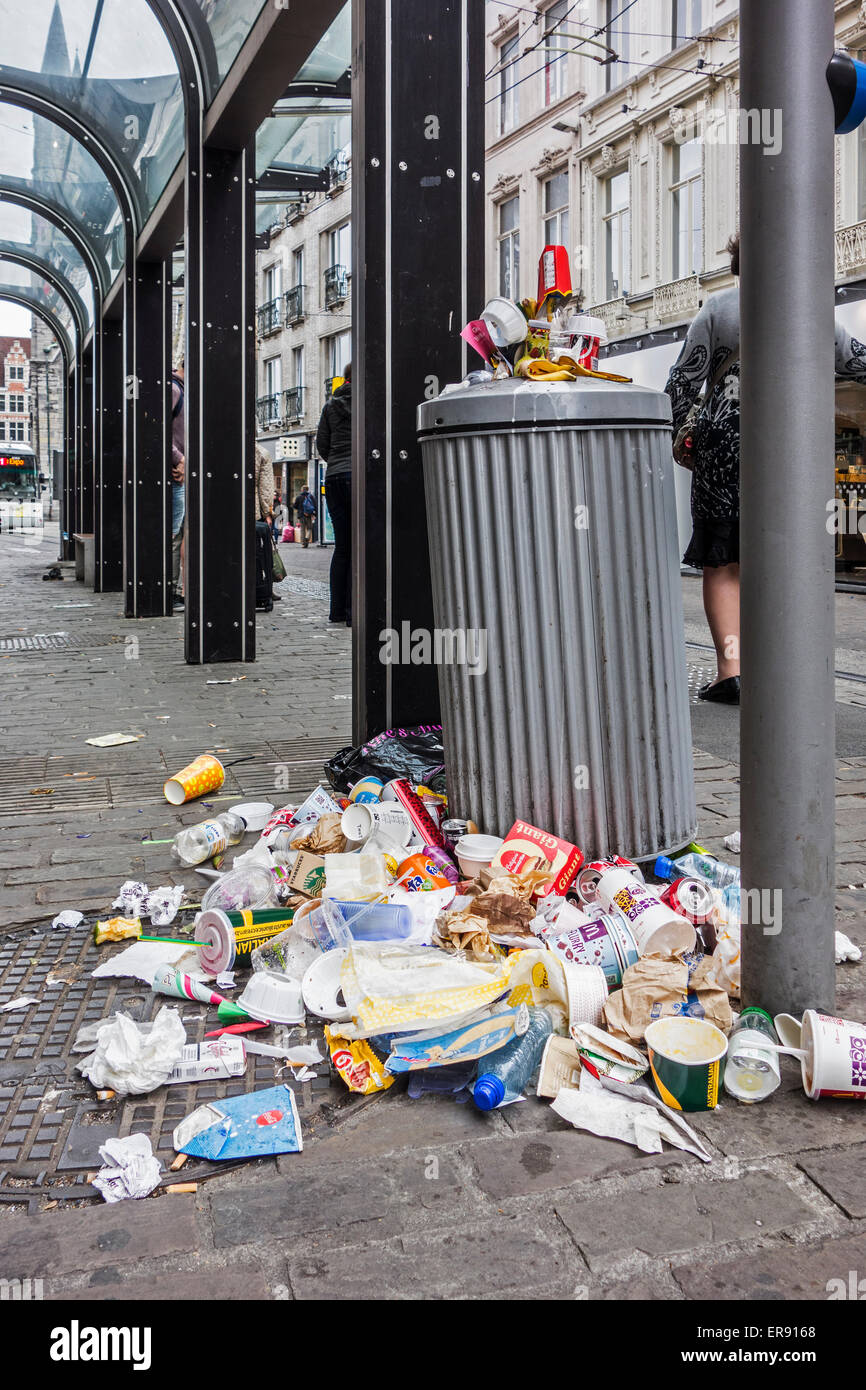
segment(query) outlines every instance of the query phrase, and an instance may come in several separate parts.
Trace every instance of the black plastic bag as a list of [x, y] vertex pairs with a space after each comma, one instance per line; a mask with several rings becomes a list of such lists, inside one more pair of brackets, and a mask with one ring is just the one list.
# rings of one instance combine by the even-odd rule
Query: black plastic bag
[[345, 747], [324, 765], [324, 771], [335, 790], [346, 793], [364, 777], [375, 777], [386, 783], [394, 778], [407, 779], [414, 784], [421, 784], [433, 790], [445, 791], [444, 758], [441, 724], [384, 731], [358, 748]]

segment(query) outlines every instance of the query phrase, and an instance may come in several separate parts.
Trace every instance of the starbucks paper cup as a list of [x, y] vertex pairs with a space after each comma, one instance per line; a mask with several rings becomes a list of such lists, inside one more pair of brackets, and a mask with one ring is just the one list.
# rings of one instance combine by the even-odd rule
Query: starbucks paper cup
[[167, 801], [174, 805], [180, 805], [221, 788], [225, 780], [225, 770], [217, 758], [209, 754], [204, 754], [195, 759], [192, 763], [164, 783], [164, 794]]
[[866, 1024], [854, 1022], [820, 1014], [813, 1010], [807, 1010], [803, 1016], [801, 1045], [807, 1055], [801, 1062], [804, 1091], [810, 1099], [829, 1098], [866, 1099]]
[[694, 1112], [714, 1109], [718, 1103], [728, 1044], [725, 1035], [714, 1025], [706, 1021], [683, 1016], [669, 1016], [657, 1020], [647, 1027], [645, 1037], [653, 1079], [659, 1095], [663, 1102], [675, 1110]]

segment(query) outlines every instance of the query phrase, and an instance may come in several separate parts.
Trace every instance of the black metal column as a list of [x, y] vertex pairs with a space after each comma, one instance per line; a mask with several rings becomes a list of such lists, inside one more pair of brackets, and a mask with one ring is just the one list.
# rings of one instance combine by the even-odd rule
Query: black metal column
[[124, 557], [125, 612], [127, 617], [167, 616], [171, 611], [171, 566], [170, 523], [171, 519], [170, 452], [171, 401], [170, 370], [171, 287], [169, 264], [162, 261], [136, 261], [134, 268], [134, 295], [127, 289], [126, 302], [125, 440]]
[[187, 663], [253, 661], [255, 656], [255, 586], [254, 421], [255, 367], [254, 201], [255, 154], [252, 144], [239, 152], [202, 146], [199, 164], [191, 151], [187, 185], [186, 289], [187, 293], [186, 400], [186, 463], [185, 652]]
[[431, 631], [434, 625], [423, 476], [414, 420], [418, 403], [464, 375], [466, 356], [459, 330], [483, 308], [484, 184], [484, 6], [475, 0], [353, 0], [353, 321], [355, 338], [353, 369], [354, 740], [358, 742], [382, 728], [439, 718], [437, 671], [430, 666], [382, 664], [380, 656], [387, 629], [400, 632], [403, 622]]
[[78, 493], [78, 530], [85, 534], [93, 534], [93, 493], [95, 448], [94, 429], [94, 346], [92, 341], [82, 353], [80, 439], [81, 444], [80, 461], [77, 477]]
[[100, 447], [95, 458], [96, 472], [94, 490], [95, 592], [123, 592], [123, 432], [124, 396], [123, 326], [121, 320], [105, 320], [102, 325], [101, 342], [101, 364], [96, 405]]

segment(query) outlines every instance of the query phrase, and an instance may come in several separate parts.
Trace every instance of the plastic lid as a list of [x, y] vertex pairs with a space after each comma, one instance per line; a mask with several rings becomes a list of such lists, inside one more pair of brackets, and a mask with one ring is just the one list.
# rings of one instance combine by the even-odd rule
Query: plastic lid
[[485, 1073], [477, 1079], [473, 1092], [474, 1101], [477, 1107], [485, 1112], [498, 1107], [505, 1098], [505, 1089], [504, 1084], [500, 1078], [493, 1074]]
[[653, 871], [656, 878], [666, 879], [669, 877], [672, 870], [679, 876], [679, 871], [675, 862], [666, 856], [661, 855], [656, 858]]

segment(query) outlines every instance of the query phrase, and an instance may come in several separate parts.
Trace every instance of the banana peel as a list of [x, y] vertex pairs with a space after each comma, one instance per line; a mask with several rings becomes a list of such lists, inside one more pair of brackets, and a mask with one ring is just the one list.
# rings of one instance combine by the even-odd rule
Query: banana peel
[[547, 382], [572, 381], [582, 377], [592, 378], [628, 384], [634, 379], [622, 375], [591, 370], [583, 367], [568, 356], [563, 356], [555, 363], [545, 358], [534, 359], [528, 356], [520, 358], [514, 369], [515, 375], [531, 380]]

